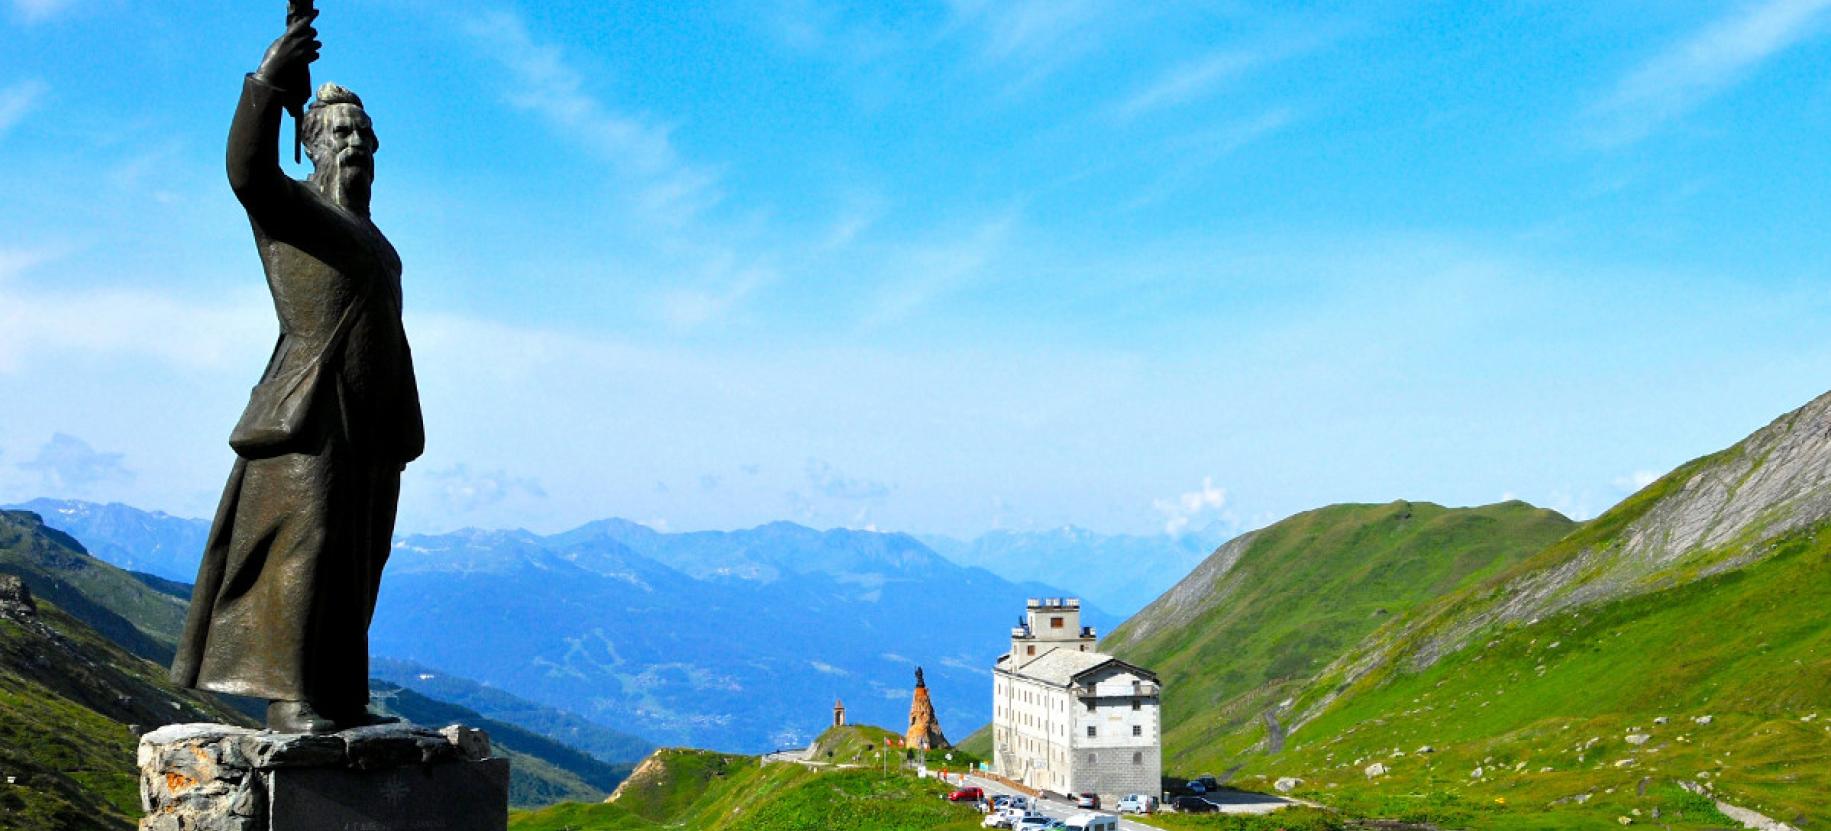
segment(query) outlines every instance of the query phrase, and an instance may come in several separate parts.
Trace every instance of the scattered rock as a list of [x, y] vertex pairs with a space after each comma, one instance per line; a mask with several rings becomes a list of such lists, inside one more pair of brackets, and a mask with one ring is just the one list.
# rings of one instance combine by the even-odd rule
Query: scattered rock
[[1434, 752], [1434, 747], [1430, 745], [1422, 745], [1414, 752], [1421, 754], [1428, 754]]
[[1631, 817], [1623, 815], [1624, 816], [1618, 816], [1617, 822], [1623, 826], [1632, 824], [1633, 820]]
[[1303, 779], [1292, 777], [1283, 777], [1278, 779], [1274, 783], [1274, 789], [1281, 793], [1287, 793], [1292, 791], [1303, 784]]
[[1698, 716], [1693, 719], [1694, 723], [1701, 725], [1706, 725], [1711, 724], [1713, 720], [1713, 716], [1709, 715], [1701, 715], [1703, 716]]
[[17, 620], [35, 619], [37, 615], [37, 607], [32, 594], [21, 578], [11, 575], [0, 575], [0, 616]]
[[460, 725], [451, 725], [437, 731], [464, 757], [471, 760], [478, 760], [489, 758], [491, 751], [489, 735], [481, 730]]
[[1472, 770], [1470, 774], [1471, 778], [1479, 779], [1484, 776], [1484, 769], [1478, 766]]
[[1665, 716], [1658, 716], [1652, 721], [1656, 725], [1664, 725], [1668, 723], [1669, 719]]
[[1649, 735], [1642, 733], [1630, 733], [1624, 737], [1624, 740], [1631, 745], [1639, 746], [1647, 743], [1650, 739]]
[[1371, 779], [1380, 776], [1386, 775], [1389, 769], [1385, 764], [1377, 762], [1367, 766], [1363, 771], [1366, 777]]

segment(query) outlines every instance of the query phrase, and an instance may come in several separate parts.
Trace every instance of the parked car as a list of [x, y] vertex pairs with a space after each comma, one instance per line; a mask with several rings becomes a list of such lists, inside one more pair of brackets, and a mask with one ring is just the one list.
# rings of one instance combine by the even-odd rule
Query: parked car
[[1042, 816], [1041, 814], [1022, 808], [1008, 806], [1004, 808], [989, 814], [982, 820], [982, 827], [989, 828], [1014, 829], [1021, 827], [1017, 824], [1028, 816]]
[[1099, 795], [1091, 792], [1085, 792], [1078, 794], [1076, 800], [1076, 807], [1080, 808], [1097, 809], [1101, 808]]
[[1153, 812], [1157, 806], [1157, 798], [1151, 795], [1134, 793], [1124, 795], [1116, 805], [1116, 810], [1122, 813], [1130, 813], [1147, 814]]
[[1071, 831], [1118, 831], [1118, 819], [1110, 815], [1090, 813], [1084, 813], [1069, 817], [1064, 824]]
[[1208, 791], [1203, 782], [1192, 780], [1185, 784], [1184, 790], [1187, 794], [1196, 795], [1203, 795]]
[[1220, 789], [1220, 785], [1215, 777], [1211, 774], [1202, 774], [1193, 781], [1201, 784], [1206, 792], [1213, 792]]
[[1219, 811], [1219, 805], [1197, 796], [1182, 796], [1175, 799], [1172, 803], [1172, 807], [1178, 812], [1191, 813], [1210, 813]]
[[991, 809], [995, 811], [1008, 806], [1012, 798], [1010, 794], [999, 794], [991, 797], [989, 804]]
[[1050, 818], [1033, 810], [1007, 808], [989, 815], [982, 822], [982, 827], [1030, 831], [1041, 828], [1047, 824]]
[[985, 796], [983, 790], [978, 787], [965, 787], [947, 794], [946, 799], [953, 802], [977, 802], [983, 800]]

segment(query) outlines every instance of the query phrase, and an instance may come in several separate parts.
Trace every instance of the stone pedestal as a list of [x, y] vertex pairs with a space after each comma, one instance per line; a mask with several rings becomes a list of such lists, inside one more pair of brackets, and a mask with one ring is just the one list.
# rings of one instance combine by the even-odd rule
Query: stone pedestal
[[408, 724], [364, 727], [326, 735], [281, 734], [217, 724], [171, 725], [142, 736], [138, 754], [142, 808], [141, 831], [504, 831], [507, 821], [509, 766], [506, 759], [491, 758], [488, 738], [482, 731], [456, 726], [437, 731]]

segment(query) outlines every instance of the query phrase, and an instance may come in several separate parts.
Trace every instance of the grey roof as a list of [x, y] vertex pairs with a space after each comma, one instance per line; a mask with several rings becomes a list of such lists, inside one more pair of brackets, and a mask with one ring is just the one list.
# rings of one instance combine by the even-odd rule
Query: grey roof
[[1103, 653], [1055, 647], [1024, 663], [1006, 668], [1014, 674], [1061, 686], [1067, 686], [1074, 677], [1086, 670], [1112, 660], [1112, 656]]

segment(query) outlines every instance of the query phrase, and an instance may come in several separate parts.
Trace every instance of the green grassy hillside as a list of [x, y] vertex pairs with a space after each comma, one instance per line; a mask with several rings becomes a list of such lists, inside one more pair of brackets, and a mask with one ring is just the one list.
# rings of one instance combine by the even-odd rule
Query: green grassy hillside
[[[1831, 631], [1824, 610], [1831, 607], [1831, 525], [1781, 540], [1778, 553], [1757, 565], [1658, 592], [1566, 612], [1490, 633], [1486, 642], [1450, 655], [1424, 671], [1370, 680], [1291, 737], [1284, 754], [1256, 756], [1244, 773], [1246, 783], [1290, 775], [1306, 779], [1301, 792], [1360, 813], [1398, 813], [1497, 828], [1603, 828], [1617, 825], [1619, 817], [1658, 818], [1672, 829], [1724, 827], [1710, 804], [1677, 787], [1680, 780], [1709, 786], [1731, 802], [1807, 828], [1819, 827], [1831, 814], [1831, 699]], [[1364, 769], [1378, 761], [1388, 773], [1369, 778]]]
[[[814, 743], [810, 760], [833, 764], [868, 765], [878, 764], [881, 760], [877, 754], [885, 745], [886, 740], [894, 738], [900, 739], [900, 735], [883, 728], [869, 725], [847, 725], [827, 729]], [[902, 755], [899, 749], [896, 754], [899, 761]]]
[[1455, 510], [1428, 503], [1396, 502], [1382, 505], [1337, 505], [1301, 514], [1227, 543], [1173, 589], [1103, 639], [1100, 649], [1154, 670], [1165, 680], [1164, 729], [1166, 770], [1190, 775], [1204, 771], [1220, 772], [1236, 764], [1237, 745], [1223, 741], [1299, 690], [1334, 659], [1389, 620], [1415, 606], [1498, 574], [1568, 533], [1575, 525], [1559, 514], [1517, 502]]
[[[1352, 648], [1275, 710], [1289, 734], [1280, 753], [1266, 722], [1243, 724], [1212, 740], [1212, 758], [1245, 761], [1242, 784], [1294, 777], [1305, 780], [1297, 792], [1356, 813], [1406, 817], [1479, 828], [1599, 828], [1639, 822], [1673, 828], [1726, 828], [1714, 799], [1810, 830], [1831, 820], [1831, 623], [1831, 466], [1831, 397], [1826, 395], [1727, 449], [1681, 467], [1572, 534], [1500, 573], [1401, 615]], [[1679, 787], [1709, 788], [1709, 799]]]
[[62, 532], [45, 526], [37, 514], [21, 511], [0, 511], [0, 573], [20, 576], [38, 598], [43, 598], [134, 654], [162, 664], [169, 664], [183, 626], [188, 599], [181, 599], [151, 587], [127, 572], [89, 556], [80, 543]]
[[130, 654], [48, 601], [38, 600], [35, 615], [16, 609], [0, 614], [0, 774], [16, 778], [13, 786], [0, 785], [0, 829], [11, 831], [131, 829], [139, 812], [135, 756], [138, 741], [128, 724], [149, 728], [173, 722], [206, 721], [247, 724], [246, 718], [210, 699], [171, 686], [162, 667]]
[[[790, 763], [764, 765], [752, 757], [676, 748], [660, 750], [643, 762], [607, 803], [567, 804], [512, 815], [510, 827], [513, 831], [607, 831], [668, 828], [701, 831], [917, 831], [923, 829], [962, 831], [979, 827], [979, 816], [973, 808], [939, 799], [948, 789], [933, 780], [920, 780], [896, 770], [888, 774], [869, 768], [844, 769], [807, 767]], [[836, 741], [851, 741], [855, 735], [834, 737]]]

